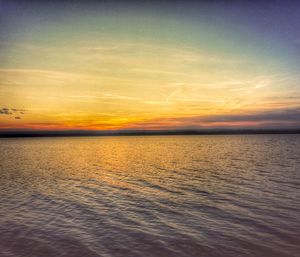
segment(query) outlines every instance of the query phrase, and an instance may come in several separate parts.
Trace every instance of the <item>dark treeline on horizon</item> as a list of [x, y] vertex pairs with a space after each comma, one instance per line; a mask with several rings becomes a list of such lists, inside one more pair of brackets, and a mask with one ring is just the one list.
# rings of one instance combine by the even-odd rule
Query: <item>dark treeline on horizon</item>
[[201, 130], [129, 130], [107, 131], [101, 131], [79, 130], [50, 131], [46, 130], [35, 131], [29, 130], [25, 130], [5, 131], [7, 130], [0, 131], [0, 137], [4, 138], [13, 137], [56, 137], [91, 136], [137, 136], [166, 135], [230, 135], [265, 134], [300, 134], [300, 128], [298, 129], [236, 129], [238, 130], [230, 129]]

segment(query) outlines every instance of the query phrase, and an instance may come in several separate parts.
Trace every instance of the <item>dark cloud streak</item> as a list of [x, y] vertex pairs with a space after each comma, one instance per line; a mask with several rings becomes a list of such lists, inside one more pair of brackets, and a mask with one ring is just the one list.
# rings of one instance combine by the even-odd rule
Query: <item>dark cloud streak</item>
[[296, 109], [291, 109], [279, 110], [271, 111], [260, 113], [247, 114], [239, 115], [235, 114], [231, 115], [224, 115], [208, 117], [207, 118], [199, 117], [191, 118], [190, 120], [206, 122], [257, 122], [276, 121], [285, 122], [292, 121], [294, 122], [299, 121], [300, 123], [300, 108], [294, 108]]
[[211, 129], [216, 128], [221, 129], [236, 128], [245, 129], [249, 128], [254, 129], [263, 129], [272, 128], [280, 129], [295, 128], [300, 129], [300, 107], [296, 108], [293, 108], [269, 111], [261, 112], [255, 112], [243, 114], [226, 114], [220, 115], [200, 116], [168, 118], [155, 119], [141, 122], [137, 122], [129, 125], [128, 128], [147, 129], [151, 128], [156, 129], [170, 129], [174, 128], [187, 129]]
[[0, 115], [6, 115], [15, 116], [15, 119], [21, 119], [21, 117], [20, 116], [25, 114], [26, 110], [22, 109], [10, 108], [4, 107], [0, 109]]

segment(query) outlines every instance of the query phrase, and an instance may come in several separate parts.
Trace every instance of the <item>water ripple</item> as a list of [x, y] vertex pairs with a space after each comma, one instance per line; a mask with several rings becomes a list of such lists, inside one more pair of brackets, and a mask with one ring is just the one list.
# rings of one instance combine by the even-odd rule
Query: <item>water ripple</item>
[[299, 190], [300, 182], [300, 135], [260, 135], [258, 136], [176, 136], [136, 137], [25, 139], [1, 139], [0, 176], [0, 256], [9, 257], [66, 257], [99, 256], [112, 257], [141, 256], [145, 257], [158, 256], [202, 257], [233, 256], [294, 257], [299, 256], [300, 228], [300, 194]]

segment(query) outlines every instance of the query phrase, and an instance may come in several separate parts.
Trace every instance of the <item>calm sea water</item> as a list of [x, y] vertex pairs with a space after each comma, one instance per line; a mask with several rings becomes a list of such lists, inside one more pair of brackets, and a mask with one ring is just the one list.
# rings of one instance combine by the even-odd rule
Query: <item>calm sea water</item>
[[83, 257], [106, 256], [119, 257], [177, 256], [181, 257], [238, 256], [269, 257], [300, 256], [300, 135], [246, 135], [241, 136], [167, 136], [64, 138], [0, 139], [0, 257], [26, 256], [31, 257]]

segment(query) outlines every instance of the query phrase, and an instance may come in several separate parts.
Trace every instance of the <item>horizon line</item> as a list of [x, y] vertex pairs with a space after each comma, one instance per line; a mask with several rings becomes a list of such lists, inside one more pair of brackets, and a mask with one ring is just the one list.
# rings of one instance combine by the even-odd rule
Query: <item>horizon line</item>
[[162, 130], [82, 130], [78, 129], [66, 130], [46, 130], [18, 129], [10, 130], [4, 129], [0, 129], [0, 138], [19, 137], [66, 137], [89, 136], [144, 136], [167, 135], [236, 135], [275, 134], [300, 134], [300, 128], [280, 129], [269, 129], [265, 128], [257, 129], [221, 129], [215, 128], [217, 129], [184, 129]]

